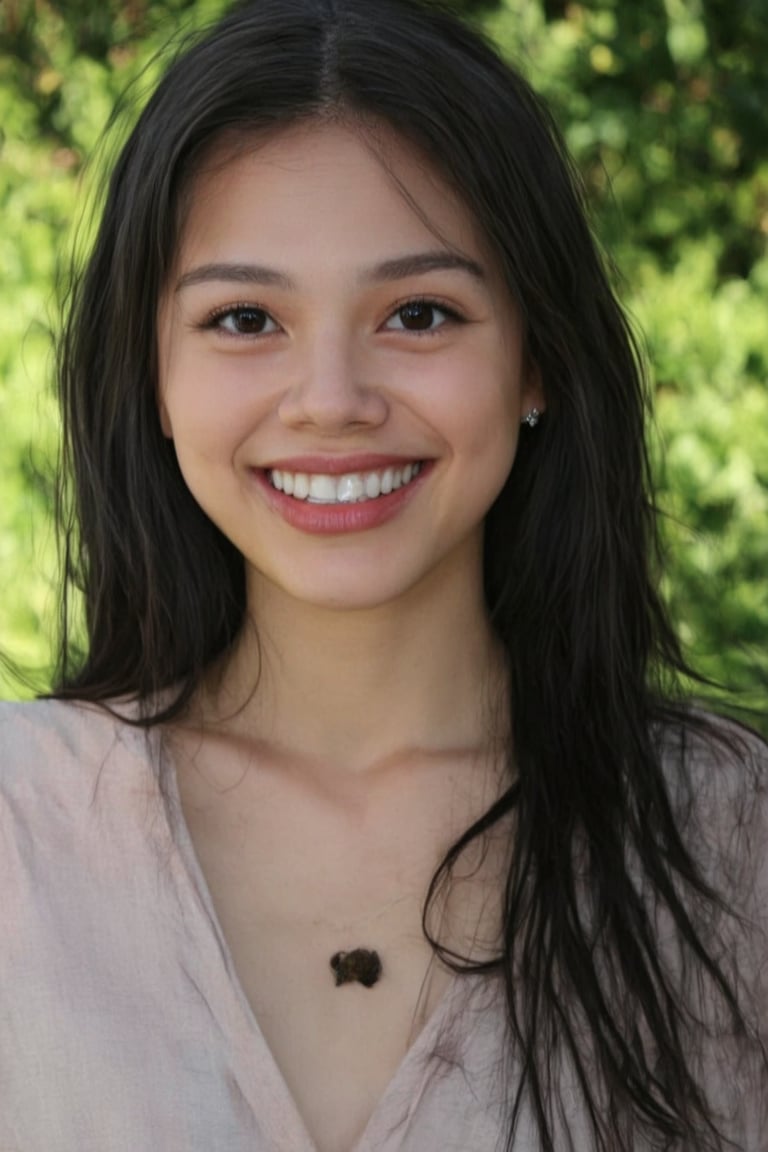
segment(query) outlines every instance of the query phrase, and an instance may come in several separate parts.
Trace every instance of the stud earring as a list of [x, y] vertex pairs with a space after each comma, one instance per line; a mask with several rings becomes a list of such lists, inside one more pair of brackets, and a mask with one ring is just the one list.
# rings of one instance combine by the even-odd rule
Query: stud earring
[[536, 427], [539, 422], [541, 414], [538, 409], [534, 407], [527, 414], [521, 422], [531, 428]]

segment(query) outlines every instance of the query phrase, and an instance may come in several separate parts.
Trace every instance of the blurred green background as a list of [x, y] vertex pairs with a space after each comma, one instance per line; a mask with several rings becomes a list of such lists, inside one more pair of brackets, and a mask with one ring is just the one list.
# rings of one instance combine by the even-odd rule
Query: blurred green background
[[[664, 587], [688, 654], [703, 672], [738, 689], [738, 699], [758, 710], [768, 730], [768, 373], [768, 0], [588, 0], [582, 4], [556, 0], [455, 1], [455, 7], [480, 22], [552, 106], [586, 183], [598, 238], [614, 263], [617, 288], [644, 341], [656, 394], [656, 414], [651, 436], [668, 554]], [[56, 415], [51, 393], [52, 333], [57, 328], [57, 271], [72, 249], [73, 233], [103, 159], [102, 137], [117, 97], [131, 84], [135, 106], [162, 68], [162, 50], [171, 37], [209, 22], [227, 6], [221, 0], [0, 0], [0, 426], [3, 442], [0, 479], [0, 652], [45, 680], [56, 601], [51, 476], [56, 454]], [[26, 690], [0, 666], [0, 696], [14, 696]]]

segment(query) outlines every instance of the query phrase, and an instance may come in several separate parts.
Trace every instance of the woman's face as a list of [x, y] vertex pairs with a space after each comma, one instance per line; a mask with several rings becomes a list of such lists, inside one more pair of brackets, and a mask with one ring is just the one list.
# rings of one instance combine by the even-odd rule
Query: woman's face
[[214, 157], [194, 182], [174, 274], [160, 307], [160, 418], [165, 435], [172, 438], [184, 479], [202, 508], [245, 557], [251, 594], [266, 584], [291, 597], [325, 607], [369, 607], [395, 600], [427, 582], [458, 580], [481, 586], [482, 524], [513, 464], [521, 418], [531, 406], [544, 407], [535, 374], [526, 367], [519, 314], [466, 209], [416, 153], [388, 132], [377, 138], [375, 153], [355, 127], [314, 123], [293, 127], [257, 145]]

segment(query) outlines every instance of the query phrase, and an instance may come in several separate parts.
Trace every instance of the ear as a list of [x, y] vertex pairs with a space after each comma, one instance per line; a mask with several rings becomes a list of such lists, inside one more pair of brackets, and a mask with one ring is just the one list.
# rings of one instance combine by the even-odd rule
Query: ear
[[523, 416], [534, 408], [541, 414], [546, 410], [546, 398], [541, 371], [537, 363], [526, 352], [526, 358], [520, 395], [521, 412]]

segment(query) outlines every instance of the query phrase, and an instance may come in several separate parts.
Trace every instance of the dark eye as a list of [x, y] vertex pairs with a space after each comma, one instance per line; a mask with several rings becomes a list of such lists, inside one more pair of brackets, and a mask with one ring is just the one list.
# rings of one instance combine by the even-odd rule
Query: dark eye
[[386, 327], [391, 329], [418, 332], [424, 332], [432, 330], [444, 324], [451, 314], [448, 310], [436, 304], [426, 300], [415, 300], [407, 303], [399, 308], [388, 320]]
[[278, 326], [264, 309], [252, 307], [238, 307], [219, 314], [214, 319], [215, 327], [233, 335], [247, 336], [268, 334], [278, 330]]

